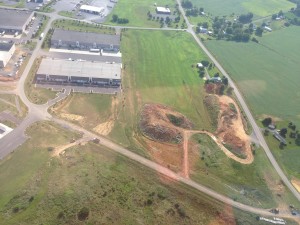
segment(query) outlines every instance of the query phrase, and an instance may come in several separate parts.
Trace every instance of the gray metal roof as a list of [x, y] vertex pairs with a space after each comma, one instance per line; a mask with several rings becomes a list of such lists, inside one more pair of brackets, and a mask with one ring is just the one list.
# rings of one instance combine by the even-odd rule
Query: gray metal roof
[[100, 78], [111, 79], [121, 79], [121, 64], [113, 63], [94, 62], [86, 61], [75, 61], [55, 59], [46, 58], [43, 59], [37, 72], [37, 74], [55, 75], [60, 76], [84, 77]]
[[116, 45], [120, 45], [120, 37], [119, 35], [115, 35], [103, 34], [86, 32], [72, 31], [59, 29], [55, 29], [53, 34], [52, 37], [52, 41], [59, 41], [59, 40], [63, 41], [76, 42], [76, 41], [81, 42], [94, 44], [92, 43], [98, 43], [110, 45], [111, 44]]
[[32, 12], [27, 10], [8, 9], [0, 8], [0, 30], [1, 32], [1, 28], [8, 29], [21, 29], [32, 14]]
[[0, 42], [0, 51], [9, 51], [14, 44], [15, 43], [10, 43]]

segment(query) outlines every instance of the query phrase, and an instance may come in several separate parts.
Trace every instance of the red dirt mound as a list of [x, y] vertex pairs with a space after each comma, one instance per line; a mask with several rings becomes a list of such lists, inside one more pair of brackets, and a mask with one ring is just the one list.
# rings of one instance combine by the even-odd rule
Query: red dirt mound
[[140, 124], [140, 128], [143, 134], [150, 139], [161, 142], [176, 143], [180, 143], [183, 138], [182, 129], [192, 129], [193, 125], [185, 116], [177, 112], [166, 106], [161, 105], [157, 104], [146, 104], [143, 108], [141, 114]]

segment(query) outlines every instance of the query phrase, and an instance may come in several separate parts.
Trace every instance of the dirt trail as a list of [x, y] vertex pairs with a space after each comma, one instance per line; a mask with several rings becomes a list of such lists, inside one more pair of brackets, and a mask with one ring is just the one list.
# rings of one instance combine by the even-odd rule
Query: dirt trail
[[81, 138], [72, 143], [69, 143], [65, 145], [59, 146], [55, 148], [52, 154], [52, 157], [57, 157], [59, 156], [67, 149], [80, 144], [80, 145], [84, 145], [85, 144], [89, 141], [93, 139], [90, 138], [88, 137], [85, 137]]

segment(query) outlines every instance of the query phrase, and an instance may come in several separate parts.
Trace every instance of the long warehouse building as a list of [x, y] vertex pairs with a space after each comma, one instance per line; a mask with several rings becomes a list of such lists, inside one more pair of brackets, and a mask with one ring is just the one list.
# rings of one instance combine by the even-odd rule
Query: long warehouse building
[[25, 31], [25, 30], [33, 17], [34, 13], [32, 11], [26, 10], [14, 9], [0, 8], [0, 34], [5, 34], [3, 33], [10, 34], [14, 34], [17, 32], [20, 34]]
[[42, 61], [36, 74], [36, 82], [42, 84], [72, 85], [87, 86], [94, 86], [117, 87], [121, 85], [121, 64], [115, 63], [94, 62], [86, 61], [78, 61], [55, 59], [46, 58], [42, 60]]
[[13, 55], [15, 51], [15, 44], [13, 43], [1, 43], [0, 41], [0, 68], [1, 68], [5, 67]]
[[59, 29], [55, 29], [51, 39], [51, 47], [54, 48], [73, 49], [86, 50], [97, 49], [100, 51], [101, 49], [105, 51], [111, 51], [118, 52], [120, 49], [120, 35], [115, 35], [95, 33], [86, 32], [72, 31]]

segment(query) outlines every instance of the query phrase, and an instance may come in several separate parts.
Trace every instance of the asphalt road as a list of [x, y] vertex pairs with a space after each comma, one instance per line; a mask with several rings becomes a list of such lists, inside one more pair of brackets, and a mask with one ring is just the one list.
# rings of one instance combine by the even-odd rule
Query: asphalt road
[[238, 88], [230, 77], [229, 75], [221, 65], [214, 57], [200, 40], [192, 28], [192, 26], [186, 16], [182, 7], [180, 0], [176, 0], [179, 5], [179, 9], [181, 12], [185, 20], [188, 27], [187, 31], [193, 36], [195, 40], [202, 49], [208, 56], [215, 65], [220, 71], [222, 74], [228, 78], [229, 85], [234, 88], [234, 92], [239, 102], [249, 121], [257, 138], [258, 139], [261, 146], [264, 150], [269, 160], [277, 172], [281, 179], [284, 183], [298, 200], [299, 202], [300, 200], [300, 195], [298, 191], [296, 190], [282, 170], [275, 159], [268, 146], [259, 127], [257, 126], [256, 122]]
[[[30, 125], [37, 121], [46, 120], [51, 120], [67, 128], [80, 131], [92, 138], [97, 138], [101, 140], [101, 144], [115, 151], [152, 169], [162, 174], [196, 189], [216, 199], [239, 209], [256, 214], [267, 216], [275, 216], [266, 209], [262, 209], [249, 206], [236, 202], [231, 199], [193, 181], [185, 178], [162, 166], [116, 144], [109, 140], [76, 126], [65, 121], [54, 118], [47, 112], [48, 104], [40, 105], [35, 105], [28, 100], [25, 94], [24, 87], [25, 81], [33, 64], [34, 60], [38, 55], [42, 44], [42, 40], [37, 43], [36, 49], [33, 52], [31, 57], [18, 83], [17, 91], [22, 101], [25, 103], [29, 110], [28, 115], [20, 125], [6, 136], [0, 140], [0, 158], [3, 158], [15, 149], [26, 140], [25, 131]], [[191, 25], [185, 16], [179, 0], [177, 0], [179, 4], [179, 7], [186, 20], [188, 27], [187, 31], [192, 34], [199, 45], [215, 64], [224, 75], [228, 77], [230, 85], [235, 89], [235, 93], [249, 119], [258, 138], [273, 165], [281, 177], [286, 178], [282, 180], [287, 184], [291, 185], [279, 167], [267, 146], [247, 106], [235, 85], [226, 72], [200, 41], [192, 29]], [[57, 19], [58, 15], [55, 15], [50, 19], [43, 33], [47, 33], [51, 26], [53, 20]], [[290, 218], [295, 218], [289, 214], [281, 213], [276, 216]], [[294, 188], [287, 185], [292, 191]], [[296, 195], [296, 196], [300, 194], [292, 192]], [[136, 30], [141, 28], [132, 28]], [[56, 99], [60, 100], [61, 96]], [[147, 29], [151, 31], [155, 29]]]

